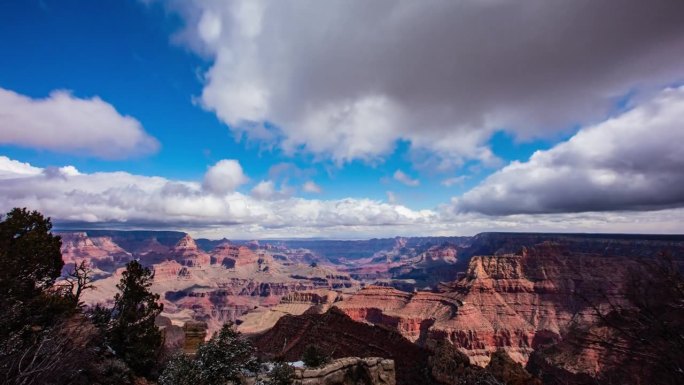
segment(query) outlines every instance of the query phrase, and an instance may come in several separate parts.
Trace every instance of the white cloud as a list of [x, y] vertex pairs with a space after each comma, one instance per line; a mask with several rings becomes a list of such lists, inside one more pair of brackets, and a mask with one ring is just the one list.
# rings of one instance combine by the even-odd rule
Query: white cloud
[[243, 170], [240, 164], [237, 160], [224, 160], [219, 161], [214, 165], [209, 168], [204, 177], [203, 186], [206, 191], [220, 195], [234, 192], [238, 187], [248, 182], [248, 178], [243, 172]]
[[455, 185], [462, 184], [467, 178], [467, 176], [463, 175], [460, 176], [447, 178], [441, 181], [440, 184], [446, 187], [450, 187]]
[[[261, 200], [236, 192], [218, 195], [208, 191], [198, 182], [170, 180], [165, 178], [136, 175], [124, 172], [83, 173], [71, 167], [54, 168], [58, 173], [6, 158], [0, 156], [0, 214], [14, 207], [25, 207], [38, 210], [53, 218], [59, 227], [85, 228], [94, 226], [129, 229], [158, 229], [162, 228], [191, 231], [194, 235], [218, 238], [227, 237], [243, 239], [277, 237], [319, 237], [364, 238], [401, 235], [470, 235], [484, 231], [556, 231], [678, 233], [684, 231], [684, 208], [654, 212], [519, 215], [493, 217], [480, 214], [455, 212], [450, 205], [444, 205], [433, 210], [414, 210], [393, 202], [384, 203], [380, 201], [362, 198], [349, 198], [334, 200], [311, 200], [292, 197], [275, 200]], [[392, 200], [392, 194], [388, 192], [388, 200]]]
[[398, 201], [398, 199], [396, 195], [393, 191], [388, 191], [386, 192], [387, 198], [387, 202], [391, 204], [396, 204]]
[[289, 153], [304, 151], [340, 164], [358, 159], [372, 163], [384, 160], [400, 140], [408, 142], [415, 165], [440, 171], [456, 168], [471, 160], [491, 166], [499, 161], [487, 143], [493, 133], [504, 128], [518, 138], [552, 137], [578, 124], [592, 124], [605, 118], [613, 109], [617, 100], [629, 93], [645, 94], [684, 77], [684, 43], [683, 2], [664, 0], [623, 0], [554, 2], [535, 0], [518, 3], [499, 1], [395, 1], [335, 0], [323, 2], [281, 1], [192, 1], [165, 3], [184, 17], [187, 28], [178, 35], [180, 40], [214, 60], [199, 100], [205, 108], [214, 112], [237, 136], [277, 145]]
[[288, 190], [286, 186], [277, 191], [271, 181], [261, 181], [253, 191], [254, 197], [235, 192], [236, 179], [244, 183], [244, 176], [236, 161], [222, 161], [208, 170], [203, 183], [170, 180], [164, 178], [135, 175], [123, 172], [82, 173], [72, 167], [43, 169], [0, 156], [0, 210], [7, 212], [13, 207], [28, 207], [39, 210], [61, 222], [108, 223], [131, 227], [205, 228], [215, 226], [234, 226], [242, 231], [246, 229], [278, 229], [302, 227], [310, 228], [396, 226], [427, 222], [437, 214], [429, 210], [414, 211], [402, 206], [388, 204], [367, 199], [346, 199], [326, 201], [287, 197]]
[[42, 171], [42, 169], [33, 166], [28, 163], [18, 162], [20, 161], [13, 160], [5, 156], [0, 156], [0, 177], [14, 178], [18, 178], [22, 177], [39, 175]]
[[570, 139], [546, 151], [538, 151], [526, 162], [514, 162], [490, 176], [479, 185], [455, 201], [457, 210], [478, 212], [494, 215], [527, 213], [576, 212], [622, 210], [654, 210], [684, 206], [684, 152], [681, 147], [684, 142], [684, 87], [663, 90], [653, 98], [628, 111], [594, 126], [584, 128]]
[[393, 175], [393, 177], [395, 180], [408, 186], [414, 187], [419, 186], [420, 182], [418, 179], [413, 179], [402, 171], [398, 169]]
[[322, 192], [322, 188], [314, 182], [312, 181], [308, 181], [303, 184], [302, 188], [304, 192], [308, 193], [317, 194]]
[[273, 199], [282, 195], [276, 191], [274, 182], [269, 180], [263, 180], [256, 185], [251, 191], [251, 195], [255, 198], [261, 200], [266, 200]]
[[159, 147], [158, 141], [146, 133], [139, 121], [132, 117], [122, 115], [110, 104], [97, 97], [86, 99], [77, 98], [65, 91], [54, 91], [45, 99], [34, 99], [0, 87], [0, 144], [8, 144], [74, 154], [84, 155], [107, 159], [119, 159], [134, 155], [142, 155], [156, 152]]

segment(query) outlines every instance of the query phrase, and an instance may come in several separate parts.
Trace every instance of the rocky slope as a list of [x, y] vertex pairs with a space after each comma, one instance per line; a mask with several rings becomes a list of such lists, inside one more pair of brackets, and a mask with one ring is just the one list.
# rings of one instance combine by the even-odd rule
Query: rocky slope
[[[151, 290], [160, 294], [165, 306], [164, 314], [178, 325], [190, 320], [206, 321], [209, 326], [209, 333], [219, 329], [224, 322], [235, 321], [248, 312], [260, 309], [269, 315], [266, 319], [254, 318], [243, 320], [242, 327], [248, 332], [260, 332], [273, 325], [281, 315], [293, 313], [300, 314], [312, 307], [325, 307], [323, 303], [290, 300], [279, 305], [282, 297], [298, 292], [355, 291], [359, 284], [345, 274], [327, 266], [311, 266], [275, 258], [271, 252], [259, 249], [253, 250], [245, 246], [238, 246], [224, 242], [208, 253], [201, 250], [190, 236], [186, 235], [164, 253], [150, 252], [137, 255], [156, 272]], [[87, 293], [85, 300], [90, 303], [111, 301], [116, 291], [115, 286], [119, 279], [123, 268], [119, 267], [109, 277], [96, 281], [96, 290]], [[104, 257], [107, 253], [93, 247], [86, 237], [80, 244], [80, 255], [89, 255], [91, 259]], [[334, 301], [337, 295], [320, 293], [327, 300]]]
[[93, 237], [89, 237], [86, 232], [76, 232], [60, 234], [62, 238], [62, 256], [65, 263], [64, 270], [66, 272], [73, 268], [73, 263], [79, 263], [84, 260], [92, 265], [99, 276], [106, 275], [114, 271], [118, 266], [122, 266], [133, 258], [132, 254], [128, 252], [115, 243], [111, 237], [107, 236]]
[[298, 316], [289, 315], [281, 318], [271, 330], [252, 339], [260, 354], [267, 358], [282, 357], [290, 362], [299, 360], [307, 346], [314, 345], [321, 351], [333, 358], [356, 357], [381, 357], [394, 360], [397, 372], [397, 384], [413, 385], [427, 383], [423, 368], [427, 368], [428, 351], [403, 338], [400, 334], [386, 328], [359, 323], [354, 321], [337, 309], [334, 308], [324, 314], [306, 314]]
[[371, 287], [363, 290], [337, 306], [354, 319], [395, 328], [410, 340], [425, 343], [432, 341], [447, 340], [469, 356], [472, 362], [483, 366], [487, 364], [492, 353], [498, 349], [504, 349], [515, 361], [525, 364], [534, 349], [559, 341], [573, 319], [591, 319], [593, 312], [577, 293], [581, 293], [591, 302], [599, 302], [606, 296], [620, 302], [621, 285], [628, 267], [635, 262], [632, 258], [570, 252], [557, 244], [545, 243], [532, 248], [523, 248], [520, 253], [473, 257], [464, 278], [447, 285], [443, 285], [439, 293], [422, 292], [406, 293], [394, 289]]

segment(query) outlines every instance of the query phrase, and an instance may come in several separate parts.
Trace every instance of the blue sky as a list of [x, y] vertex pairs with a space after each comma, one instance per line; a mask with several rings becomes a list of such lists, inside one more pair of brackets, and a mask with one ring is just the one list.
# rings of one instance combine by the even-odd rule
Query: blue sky
[[[299, 168], [312, 170], [312, 179], [324, 189], [321, 197], [331, 199], [356, 196], [386, 199], [386, 190], [395, 191], [406, 205], [416, 208], [430, 208], [479, 181], [493, 169], [486, 169], [476, 173], [467, 172], [471, 178], [459, 186], [445, 187], [439, 183], [451, 173], [424, 174], [420, 188], [411, 188], [391, 179], [393, 174], [399, 168], [417, 177], [401, 143], [393, 154], [382, 161], [371, 164], [357, 161], [339, 167], [327, 161], [315, 162], [308, 155], [286, 156], [278, 149], [262, 150], [257, 144], [236, 140], [224, 124], [213, 114], [196, 105], [193, 100], [202, 90], [201, 74], [211, 65], [211, 61], [170, 40], [184, 22], [158, 4], [147, 5], [137, 1], [30, 1], [5, 1], [0, 18], [0, 35], [5, 36], [21, 36], [21, 40], [9, 38], [0, 40], [0, 50], [11, 53], [0, 62], [0, 86], [34, 98], [43, 98], [56, 89], [70, 90], [75, 96], [83, 98], [98, 96], [110, 103], [123, 115], [131, 115], [140, 121], [148, 133], [160, 140], [161, 148], [157, 154], [118, 161], [104, 161], [74, 154], [63, 154], [8, 145], [1, 146], [0, 151], [9, 157], [43, 167], [70, 164], [85, 172], [124, 170], [133, 173], [180, 179], [200, 180], [209, 165], [223, 158], [238, 158], [253, 182], [268, 178], [269, 167], [282, 162], [294, 163]], [[543, 147], [545, 143], [515, 143], [508, 135], [500, 134], [492, 137], [492, 144], [501, 158], [506, 160], [526, 159], [535, 148]]]
[[[267, 199], [300, 199], [333, 203], [348, 198], [402, 206], [414, 212], [425, 210], [447, 222], [460, 220], [446, 215], [478, 215], [489, 210], [476, 207], [477, 191], [513, 191], [506, 181], [494, 190], [493, 183], [512, 161], [532, 167], [531, 155], [551, 150], [611, 118], [617, 118], [684, 80], [681, 59], [673, 63], [668, 54], [682, 42], [681, 32], [644, 23], [638, 39], [590, 41], [598, 47], [582, 47], [588, 36], [552, 27], [520, 38], [488, 36], [471, 21], [468, 12], [478, 13], [480, 24], [495, 23], [500, 9], [450, 9], [449, 1], [419, 8], [403, 2], [372, 5], [332, 2], [329, 8], [313, 5], [266, 2], [134, 1], [29, 0], [0, 2], [0, 88], [12, 93], [8, 100], [44, 100], [57, 90], [67, 90], [74, 101], [97, 97], [116, 110], [115, 120], [128, 116], [140, 123], [137, 131], [159, 143], [152, 151], [123, 153], [113, 158], [98, 156], [95, 147], [82, 151], [41, 144], [0, 125], [7, 137], [0, 137], [0, 154], [10, 162], [26, 163], [38, 169], [72, 165], [82, 174], [125, 172], [140, 177], [156, 176], [206, 189], [208, 170], [225, 158], [238, 161], [246, 178], [228, 191], [248, 197], [259, 182], [272, 181], [281, 192]], [[519, 229], [523, 224], [509, 215], [568, 215], [580, 212], [603, 213], [601, 204], [577, 204], [585, 208], [545, 206], [546, 198], [536, 200], [534, 207], [486, 213], [494, 227]], [[679, 208], [678, 199], [669, 198], [651, 204], [625, 198], [625, 206], [606, 206], [605, 212], [637, 213]], [[131, 216], [81, 217], [53, 212], [58, 221], [136, 222]], [[340, 225], [364, 231], [365, 219], [357, 224], [345, 221], [324, 234], [346, 236]], [[210, 226], [238, 223], [250, 227], [259, 221], [225, 217]], [[606, 27], [588, 18], [575, 28], [599, 32]], [[670, 45], [661, 51], [644, 49], [665, 36]], [[629, 53], [642, 65], [620, 64], [621, 71], [611, 71]], [[526, 23], [513, 17], [502, 28], [523, 28]], [[424, 230], [417, 221], [419, 232], [438, 233], [456, 231], [447, 227]], [[439, 35], [430, 34], [430, 26], [446, 23]], [[577, 58], [587, 52], [606, 52], [584, 61]], [[321, 191], [304, 191], [305, 182], [313, 182]], [[401, 232], [411, 228], [410, 220], [399, 219]], [[49, 206], [38, 196], [34, 204], [50, 212]], [[629, 14], [623, 24], [616, 20], [613, 29], [628, 28]], [[393, 219], [384, 218], [371, 226], [393, 224]], [[5, 199], [2, 207], [28, 201]], [[565, 43], [568, 52], [556, 53], [559, 41]], [[38, 122], [53, 133], [63, 128]], [[194, 226], [203, 227], [202, 221], [182, 217]], [[389, 13], [404, 17], [381, 23]], [[515, 206], [515, 201], [481, 204]], [[117, 132], [115, 122], [103, 139]], [[548, 19], [563, 17], [548, 9]], [[293, 224], [277, 223], [272, 228], [288, 228]], [[612, 170], [618, 176], [628, 177], [625, 170]], [[515, 189], [539, 189], [542, 183]], [[490, 38], [496, 38], [497, 44], [481, 45]], [[39, 122], [41, 114], [26, 112]], [[545, 17], [543, 5], [534, 9]], [[661, 21], [676, 26], [677, 19]], [[574, 67], [558, 64], [576, 61]], [[441, 18], [453, 11], [453, 19]], [[434, 23], [418, 22], [433, 17]]]

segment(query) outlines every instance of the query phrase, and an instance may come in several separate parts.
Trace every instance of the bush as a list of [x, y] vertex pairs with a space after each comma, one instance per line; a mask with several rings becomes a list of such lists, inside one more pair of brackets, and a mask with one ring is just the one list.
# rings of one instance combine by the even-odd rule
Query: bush
[[264, 385], [289, 385], [293, 384], [294, 373], [294, 369], [288, 364], [284, 362], [276, 362], [274, 366], [269, 373], [269, 378], [264, 383]]
[[302, 356], [302, 360], [307, 367], [315, 368], [323, 365], [329, 362], [330, 358], [327, 356], [314, 345], [308, 345], [305, 349]]
[[201, 384], [201, 369], [199, 363], [186, 355], [187, 354], [179, 353], [170, 359], [158, 380], [160, 385], [194, 385]]
[[177, 355], [172, 358], [159, 378], [160, 385], [223, 385], [228, 383], [235, 384], [242, 384], [243, 376], [249, 372], [254, 373], [258, 371], [259, 364], [255, 356], [255, 351], [250, 342], [243, 338], [240, 333], [234, 330], [232, 323], [225, 323], [219, 333], [214, 334], [208, 342], [200, 346], [194, 359], [184, 355]]

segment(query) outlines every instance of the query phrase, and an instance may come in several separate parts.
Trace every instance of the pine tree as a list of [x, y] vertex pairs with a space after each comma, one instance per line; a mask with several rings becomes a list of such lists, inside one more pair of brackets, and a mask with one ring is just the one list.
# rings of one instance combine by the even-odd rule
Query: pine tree
[[158, 379], [159, 385], [202, 385], [201, 378], [201, 369], [198, 361], [194, 360], [184, 353], [178, 353], [169, 360], [163, 372]]
[[255, 350], [249, 341], [242, 337], [240, 333], [234, 330], [231, 322], [225, 324], [219, 332], [214, 334], [210, 340], [200, 346], [194, 359], [182, 354], [175, 355], [168, 363], [164, 371], [159, 378], [159, 384], [164, 385], [212, 385], [241, 384], [245, 374], [256, 373], [259, 368], [259, 363], [255, 355]]
[[152, 283], [153, 275], [149, 268], [143, 266], [135, 260], [128, 263], [117, 288], [121, 292], [116, 294], [114, 307], [112, 311], [112, 322], [107, 334], [109, 343], [118, 356], [138, 375], [149, 376], [155, 366], [158, 353], [162, 343], [161, 332], [155, 324], [155, 318], [163, 311], [163, 306], [159, 302], [159, 295], [151, 293], [149, 289]]
[[243, 338], [240, 333], [233, 329], [233, 324], [230, 322], [223, 325], [222, 329], [211, 338], [207, 343], [200, 346], [197, 352], [196, 358], [200, 365], [203, 383], [207, 385], [222, 385], [228, 383], [241, 384], [244, 372], [256, 372], [260, 366], [255, 356], [255, 350], [249, 341]]
[[61, 253], [61, 239], [50, 232], [52, 225], [50, 218], [46, 218], [37, 211], [30, 212], [25, 208], [21, 209], [15, 208], [6, 215], [4, 220], [0, 222], [0, 263], [2, 267], [0, 271], [0, 293], [4, 301], [25, 301], [40, 295], [45, 290], [52, 286], [60, 274], [63, 264]]

